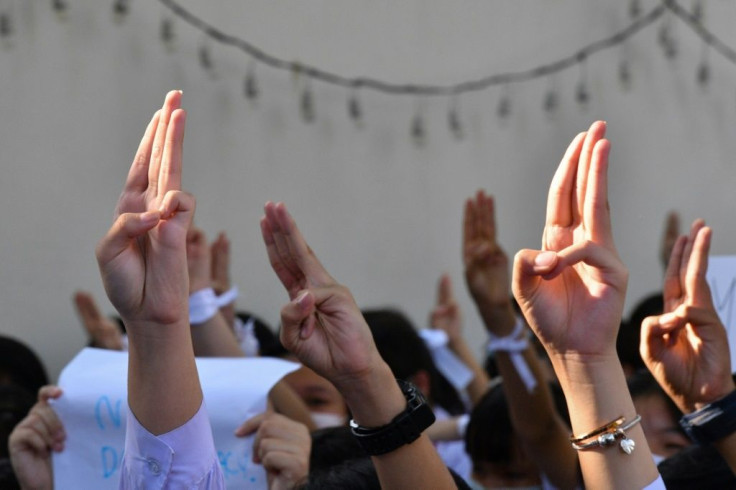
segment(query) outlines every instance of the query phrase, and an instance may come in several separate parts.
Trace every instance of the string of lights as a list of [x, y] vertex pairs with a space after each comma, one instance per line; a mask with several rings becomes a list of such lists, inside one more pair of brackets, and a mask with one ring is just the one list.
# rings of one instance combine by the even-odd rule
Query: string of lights
[[367, 77], [359, 77], [351, 78], [324, 70], [311, 65], [282, 59], [268, 53], [248, 41], [221, 31], [186, 9], [174, 0], [158, 0], [164, 5], [178, 18], [200, 31], [209, 38], [221, 44], [237, 48], [248, 54], [254, 59], [272, 68], [291, 71], [322, 82], [351, 89], [368, 89], [392, 95], [445, 96], [484, 90], [492, 86], [529, 81], [547, 76], [585, 62], [588, 58], [600, 51], [617, 46], [657, 20], [664, 14], [667, 8], [666, 4], [660, 4], [645, 15], [636, 18], [629, 26], [607, 38], [592, 43], [582, 48], [573, 54], [553, 62], [523, 71], [493, 74], [479, 79], [466, 81], [450, 85], [398, 84]]

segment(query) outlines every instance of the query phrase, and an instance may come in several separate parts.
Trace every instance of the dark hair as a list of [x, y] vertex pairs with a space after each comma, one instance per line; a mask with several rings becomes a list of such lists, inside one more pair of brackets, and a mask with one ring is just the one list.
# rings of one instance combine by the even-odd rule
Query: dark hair
[[727, 463], [714, 447], [708, 445], [702, 446], [696, 444], [685, 448], [673, 456], [664, 460], [658, 465], [658, 469], [668, 490], [689, 490], [695, 488], [703, 490], [710, 489], [719, 489], [736, 488], [736, 477]]
[[[474, 407], [471, 413], [470, 420], [466, 429], [465, 438], [466, 451], [472, 460], [474, 467], [478, 467], [485, 463], [494, 463], [507, 464], [511, 463], [512, 445], [514, 433], [507, 400], [502, 383], [498, 383], [487, 391]], [[548, 383], [556, 410], [565, 423], [569, 425], [569, 414], [564, 395], [560, 387], [554, 383]]]
[[27, 346], [21, 342], [12, 338], [0, 335], [0, 372], [9, 376], [11, 383], [19, 386], [23, 388], [34, 396], [40, 388], [48, 384], [48, 379], [45, 368], [36, 354]]
[[457, 391], [437, 369], [428, 348], [408, 318], [398, 310], [389, 309], [363, 310], [363, 315], [370, 328], [379, 353], [391, 369], [396, 378], [407, 380], [422, 370], [428, 373], [430, 381], [430, 399], [451, 414], [456, 415], [464, 413], [465, 407]]
[[[630, 394], [633, 400], [639, 397], [648, 396], [659, 396], [665, 401], [668, 411], [672, 416], [674, 420], [679, 420], [683, 414], [671, 399], [664, 391], [650, 372], [646, 370], [637, 372], [628, 378], [627, 382]], [[685, 434], [683, 429], [682, 433]]]
[[622, 365], [631, 367], [633, 371], [645, 370], [646, 366], [639, 352], [640, 339], [641, 335], [641, 325], [645, 317], [662, 314], [664, 310], [664, 306], [662, 293], [654, 293], [644, 298], [636, 304], [629, 317], [628, 321], [622, 321], [619, 331], [616, 344], [617, 352]]
[[332, 427], [317, 430], [311, 433], [312, 441], [312, 451], [310, 457], [310, 471], [317, 471], [324, 470], [341, 463], [347, 460], [368, 457], [368, 455], [357, 442], [349, 427], [344, 426], [342, 427]]
[[247, 311], [239, 310], [235, 314], [244, 324], [248, 323], [252, 318], [254, 327], [254, 333], [259, 345], [259, 355], [269, 357], [282, 357], [287, 351], [281, 344], [272, 327], [261, 318], [252, 313]]

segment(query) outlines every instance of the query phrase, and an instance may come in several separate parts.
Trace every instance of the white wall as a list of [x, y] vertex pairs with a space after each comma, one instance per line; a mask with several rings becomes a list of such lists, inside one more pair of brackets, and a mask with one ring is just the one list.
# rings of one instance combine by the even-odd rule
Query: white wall
[[[499, 88], [467, 96], [460, 100], [467, 136], [456, 142], [446, 131], [447, 99], [420, 101], [428, 122], [428, 144], [418, 149], [409, 139], [409, 125], [417, 103], [416, 99], [361, 93], [367, 125], [359, 131], [347, 120], [345, 91], [314, 82], [317, 121], [306, 126], [298, 116], [298, 91], [290, 74], [262, 67], [257, 70], [262, 93], [255, 107], [241, 96], [247, 58], [236, 50], [214, 48], [216, 76], [202, 72], [195, 54], [203, 36], [178, 23], [176, 49], [170, 53], [158, 39], [158, 26], [165, 9], [156, 1], [133, 1], [130, 15], [121, 23], [112, 22], [111, 1], [67, 0], [71, 9], [61, 22], [42, 0], [5, 0], [0, 6], [12, 8], [15, 32], [11, 45], [0, 48], [0, 146], [3, 166], [0, 181], [0, 331], [22, 338], [39, 351], [53, 376], [86, 341], [69, 301], [76, 288], [91, 290], [108, 311], [92, 250], [108, 226], [113, 207], [144, 126], [168, 89], [181, 88], [189, 114], [185, 152], [185, 186], [198, 196], [197, 222], [211, 237], [224, 228], [231, 235], [234, 253], [233, 276], [243, 292], [239, 304], [275, 323], [286, 296], [268, 266], [257, 223], [265, 200], [286, 200], [313, 247], [335, 277], [351, 287], [361, 306], [400, 305], [421, 325], [433, 303], [435, 280], [443, 270], [451, 273], [466, 313], [467, 334], [479, 347], [484, 336], [461, 282], [460, 221], [463, 200], [481, 186], [497, 196], [500, 238], [509, 254], [522, 247], [539, 247], [548, 182], [569, 140], [596, 118], [607, 119], [613, 148], [610, 175], [610, 196], [618, 247], [631, 272], [628, 303], [660, 287], [659, 241], [664, 217], [670, 208], [680, 211], [685, 223], [701, 215], [715, 228], [713, 252], [733, 254], [736, 228], [733, 223], [736, 139], [736, 68], [711, 52], [712, 84], [705, 91], [694, 82], [702, 43], [682, 23], [673, 23], [681, 54], [673, 62], [665, 59], [657, 43], [657, 27], [649, 28], [622, 46], [592, 57], [587, 64], [592, 99], [586, 110], [575, 104], [576, 67], [555, 77], [509, 87], [513, 114], [503, 122], [496, 115]], [[451, 83], [499, 72], [521, 70], [571, 54], [584, 45], [614, 33], [628, 24], [627, 3], [598, 0], [430, 2], [415, 0], [400, 2], [312, 0], [194, 2], [182, 2], [227, 32], [240, 35], [280, 57], [298, 60], [349, 76], [368, 75], [394, 82]], [[706, 24], [735, 47], [736, 4], [707, 1]], [[540, 109], [550, 83], [560, 90], [560, 109], [550, 117]], [[624, 53], [631, 63], [633, 87], [623, 92], [615, 74]], [[642, 2], [645, 11], [657, 5], [653, 0]]]

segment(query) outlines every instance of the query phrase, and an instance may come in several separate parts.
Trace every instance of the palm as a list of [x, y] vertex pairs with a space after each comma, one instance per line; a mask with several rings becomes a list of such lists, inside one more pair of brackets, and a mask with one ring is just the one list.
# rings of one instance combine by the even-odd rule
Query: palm
[[[618, 258], [613, 242], [607, 200], [607, 182], [606, 175], [609, 145], [603, 138], [605, 127], [602, 123], [594, 123], [588, 132], [580, 135], [572, 142], [555, 175], [549, 193], [546, 224], [542, 241], [542, 252], [520, 251], [515, 268], [514, 291], [528, 321], [547, 348], [560, 353], [572, 353], [584, 355], [609, 354], [614, 345], [623, 306], [627, 277], [626, 269]], [[525, 262], [523, 256], [534, 257], [531, 263]], [[543, 260], [537, 267], [537, 260]]]
[[291, 351], [306, 365], [319, 374], [334, 382], [336, 373], [347, 378], [369, 370], [375, 360], [372, 356], [376, 349], [365, 348], [373, 344], [372, 336], [350, 292], [331, 277], [309, 247], [283, 204], [266, 203], [266, 216], [261, 220], [262, 233], [272, 267], [289, 294], [290, 299], [306, 298], [302, 310], [309, 313], [301, 322], [298, 329], [289, 328], [284, 324], [280, 335], [285, 347]]
[[470, 199], [466, 202], [464, 214], [463, 255], [465, 270], [466, 282], [471, 293], [478, 302], [491, 305], [506, 304], [509, 299], [509, 267], [508, 258], [496, 240], [495, 203], [492, 196], [487, 196], [483, 191], [479, 191], [474, 199]]
[[160, 215], [154, 226], [128, 242], [113, 250], [104, 238], [97, 250], [103, 280], [110, 299], [123, 318], [149, 320], [167, 324], [175, 319], [171, 317], [185, 307], [187, 285], [185, 240], [192, 209], [179, 209], [183, 199], [179, 190], [181, 186], [181, 149], [184, 122], [183, 113], [179, 109], [180, 93], [171, 93], [167, 98], [163, 109], [156, 114], [146, 130], [116, 209], [115, 217], [117, 226], [125, 218], [143, 214]]

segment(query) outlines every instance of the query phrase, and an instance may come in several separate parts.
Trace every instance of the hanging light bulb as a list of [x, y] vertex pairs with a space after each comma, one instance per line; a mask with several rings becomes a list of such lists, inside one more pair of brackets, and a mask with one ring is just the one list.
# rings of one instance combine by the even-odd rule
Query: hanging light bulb
[[128, 14], [129, 10], [128, 0], [115, 0], [113, 7], [113, 11], [117, 19], [121, 19]]
[[199, 47], [198, 56], [201, 67], [205, 70], [208, 71], [212, 70], [213, 66], [213, 63], [209, 47], [207, 43], [203, 42]]
[[350, 118], [358, 127], [362, 126], [363, 118], [363, 113], [359, 98], [356, 90], [352, 90], [347, 104], [348, 114]]
[[507, 89], [505, 89], [500, 98], [497, 107], [497, 114], [500, 119], [505, 119], [510, 115], [511, 111], [511, 101], [507, 93]]
[[458, 140], [463, 139], [464, 135], [463, 127], [461, 119], [459, 114], [458, 103], [456, 97], [453, 97], [450, 104], [447, 117], [448, 127], [453, 136]]
[[13, 33], [13, 28], [11, 18], [9, 12], [0, 12], [0, 38], [7, 39], [11, 37]]
[[66, 12], [68, 6], [65, 0], [52, 0], [52, 7], [55, 12], [60, 15]]
[[696, 22], [701, 23], [703, 18], [703, 5], [701, 1], [699, 0], [695, 0], [693, 4], [692, 11], [691, 15]]
[[590, 97], [587, 85], [586, 54], [581, 52], [578, 56], [578, 60], [580, 68], [580, 73], [579, 80], [576, 87], [575, 94], [576, 101], [582, 106], [586, 106], [589, 101]]
[[166, 17], [162, 19], [160, 26], [160, 38], [164, 45], [172, 49], [175, 38], [174, 23], [171, 18]]
[[658, 32], [658, 41], [664, 52], [665, 56], [669, 59], [673, 59], [677, 54], [677, 47], [676, 42], [672, 33], [671, 22], [669, 15], [667, 15], [662, 22], [662, 23]]
[[550, 88], [547, 92], [544, 99], [543, 108], [546, 113], [550, 114], [554, 113], [557, 109], [558, 105], [559, 105], [558, 96], [554, 89]]
[[301, 95], [300, 100], [300, 111], [302, 119], [305, 123], [312, 123], [315, 118], [314, 108], [313, 97], [309, 82], [307, 81]]
[[631, 0], [630, 4], [629, 5], [629, 14], [632, 19], [636, 19], [640, 14], [641, 12], [641, 8], [639, 0]]
[[631, 74], [628, 62], [625, 59], [620, 61], [618, 68], [619, 81], [624, 89], [627, 90], [631, 87]]
[[708, 60], [708, 46], [704, 44], [700, 63], [697, 70], [697, 81], [701, 88], [706, 88], [710, 81], [710, 66]]
[[246, 98], [250, 100], [256, 100], [259, 94], [259, 90], [257, 81], [255, 73], [255, 62], [251, 61], [249, 64], [246, 75], [244, 85], [244, 93]]
[[419, 112], [417, 112], [412, 121], [411, 128], [411, 137], [414, 143], [418, 148], [424, 145], [426, 141], [426, 131], [424, 121]]

